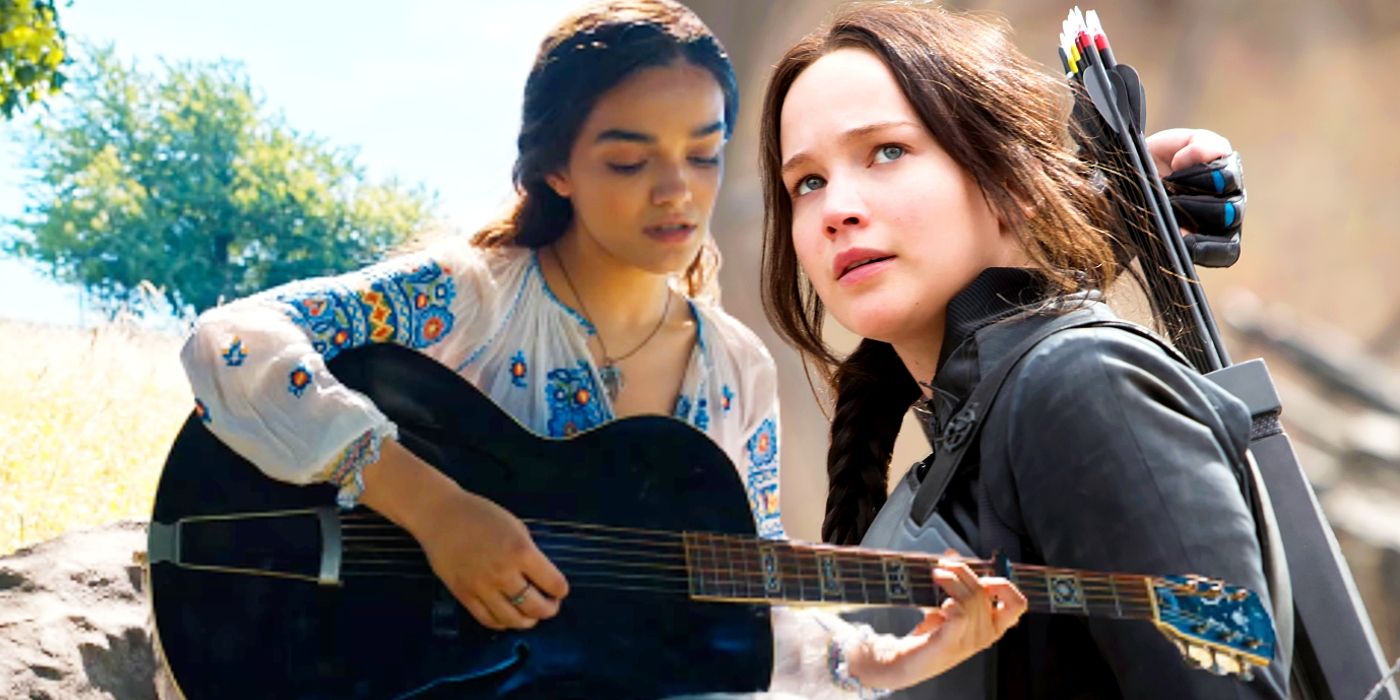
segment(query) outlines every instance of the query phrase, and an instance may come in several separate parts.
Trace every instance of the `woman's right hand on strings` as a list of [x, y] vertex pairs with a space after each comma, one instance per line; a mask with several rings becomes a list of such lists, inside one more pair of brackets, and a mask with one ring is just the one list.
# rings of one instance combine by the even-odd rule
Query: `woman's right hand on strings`
[[942, 606], [926, 610], [924, 620], [905, 637], [879, 635], [865, 639], [845, 650], [849, 672], [868, 688], [905, 688], [942, 673], [995, 643], [1028, 609], [1028, 601], [1012, 583], [1001, 577], [978, 577], [967, 564], [956, 559], [940, 559], [933, 580], [948, 596]]
[[523, 522], [498, 504], [466, 490], [393, 440], [383, 441], [380, 460], [364, 470], [366, 488], [359, 500], [409, 531], [422, 546], [436, 575], [481, 625], [493, 629], [527, 629], [556, 614], [569, 589], [565, 577], [536, 546]]

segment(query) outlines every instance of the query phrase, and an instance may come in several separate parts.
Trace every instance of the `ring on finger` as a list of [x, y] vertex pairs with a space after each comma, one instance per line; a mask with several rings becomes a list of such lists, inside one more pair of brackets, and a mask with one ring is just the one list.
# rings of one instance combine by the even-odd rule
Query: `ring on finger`
[[514, 595], [508, 597], [508, 601], [514, 606], [519, 607], [525, 602], [527, 595], [532, 586], [528, 581], [521, 590]]

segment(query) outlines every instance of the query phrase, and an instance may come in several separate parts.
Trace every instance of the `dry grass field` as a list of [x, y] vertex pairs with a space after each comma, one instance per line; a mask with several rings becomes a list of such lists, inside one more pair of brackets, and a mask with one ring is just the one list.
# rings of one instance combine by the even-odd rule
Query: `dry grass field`
[[97, 525], [123, 518], [148, 518], [161, 467], [170, 444], [191, 409], [192, 399], [178, 359], [180, 338], [138, 330], [121, 324], [86, 329], [66, 328], [0, 321], [0, 556], [75, 528]]

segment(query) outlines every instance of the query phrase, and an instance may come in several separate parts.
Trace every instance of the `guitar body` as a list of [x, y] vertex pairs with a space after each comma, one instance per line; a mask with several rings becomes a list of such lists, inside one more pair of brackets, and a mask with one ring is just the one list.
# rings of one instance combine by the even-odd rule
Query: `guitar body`
[[[159, 644], [180, 690], [189, 698], [647, 698], [711, 691], [750, 692], [768, 687], [772, 664], [772, 635], [766, 605], [696, 602], [683, 595], [574, 585], [558, 616], [524, 632], [494, 632], [480, 626], [427, 570], [419, 553], [417, 575], [357, 575], [350, 548], [357, 526], [405, 534], [361, 508], [343, 515], [334, 510], [334, 488], [327, 485], [295, 486], [272, 480], [226, 447], [192, 416], [176, 440], [162, 476], [152, 518], [149, 557], [150, 592]], [[537, 438], [455, 373], [414, 351], [383, 344], [343, 353], [330, 364], [338, 380], [370, 397], [399, 427], [401, 443], [471, 491], [492, 499], [518, 516], [659, 531], [700, 531], [755, 535], [744, 487], [728, 457], [701, 432], [668, 417], [624, 419], [565, 441]], [[360, 553], [364, 571], [395, 571]], [[315, 583], [324, 572], [337, 572], [334, 586]]]

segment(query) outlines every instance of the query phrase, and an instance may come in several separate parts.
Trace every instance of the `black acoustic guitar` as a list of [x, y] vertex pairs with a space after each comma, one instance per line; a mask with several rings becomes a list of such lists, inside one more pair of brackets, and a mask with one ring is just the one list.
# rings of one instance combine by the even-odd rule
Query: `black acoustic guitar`
[[[558, 616], [527, 632], [496, 632], [480, 627], [435, 578], [415, 539], [363, 507], [340, 513], [328, 485], [295, 486], [273, 481], [222, 444], [192, 415], [173, 445], [160, 482], [149, 531], [147, 571], [158, 645], [177, 685], [186, 698], [656, 698], [688, 693], [757, 691], [768, 687], [773, 656], [768, 604], [938, 605], [944, 597], [931, 578], [932, 556], [758, 539], [737, 469], [709, 438], [681, 421], [659, 416], [622, 419], [565, 441], [537, 438], [456, 374], [423, 355], [390, 344], [343, 352], [329, 366], [340, 381], [370, 397], [399, 427], [401, 443], [468, 489], [495, 501], [525, 520], [538, 546], [567, 576], [572, 589]], [[1033, 611], [1149, 620], [1178, 642], [1187, 659], [1216, 672], [1245, 674], [1273, 657], [1273, 624], [1253, 593], [1203, 578], [1102, 574], [998, 562], [974, 562], [974, 570], [1008, 575], [1027, 594]]]

